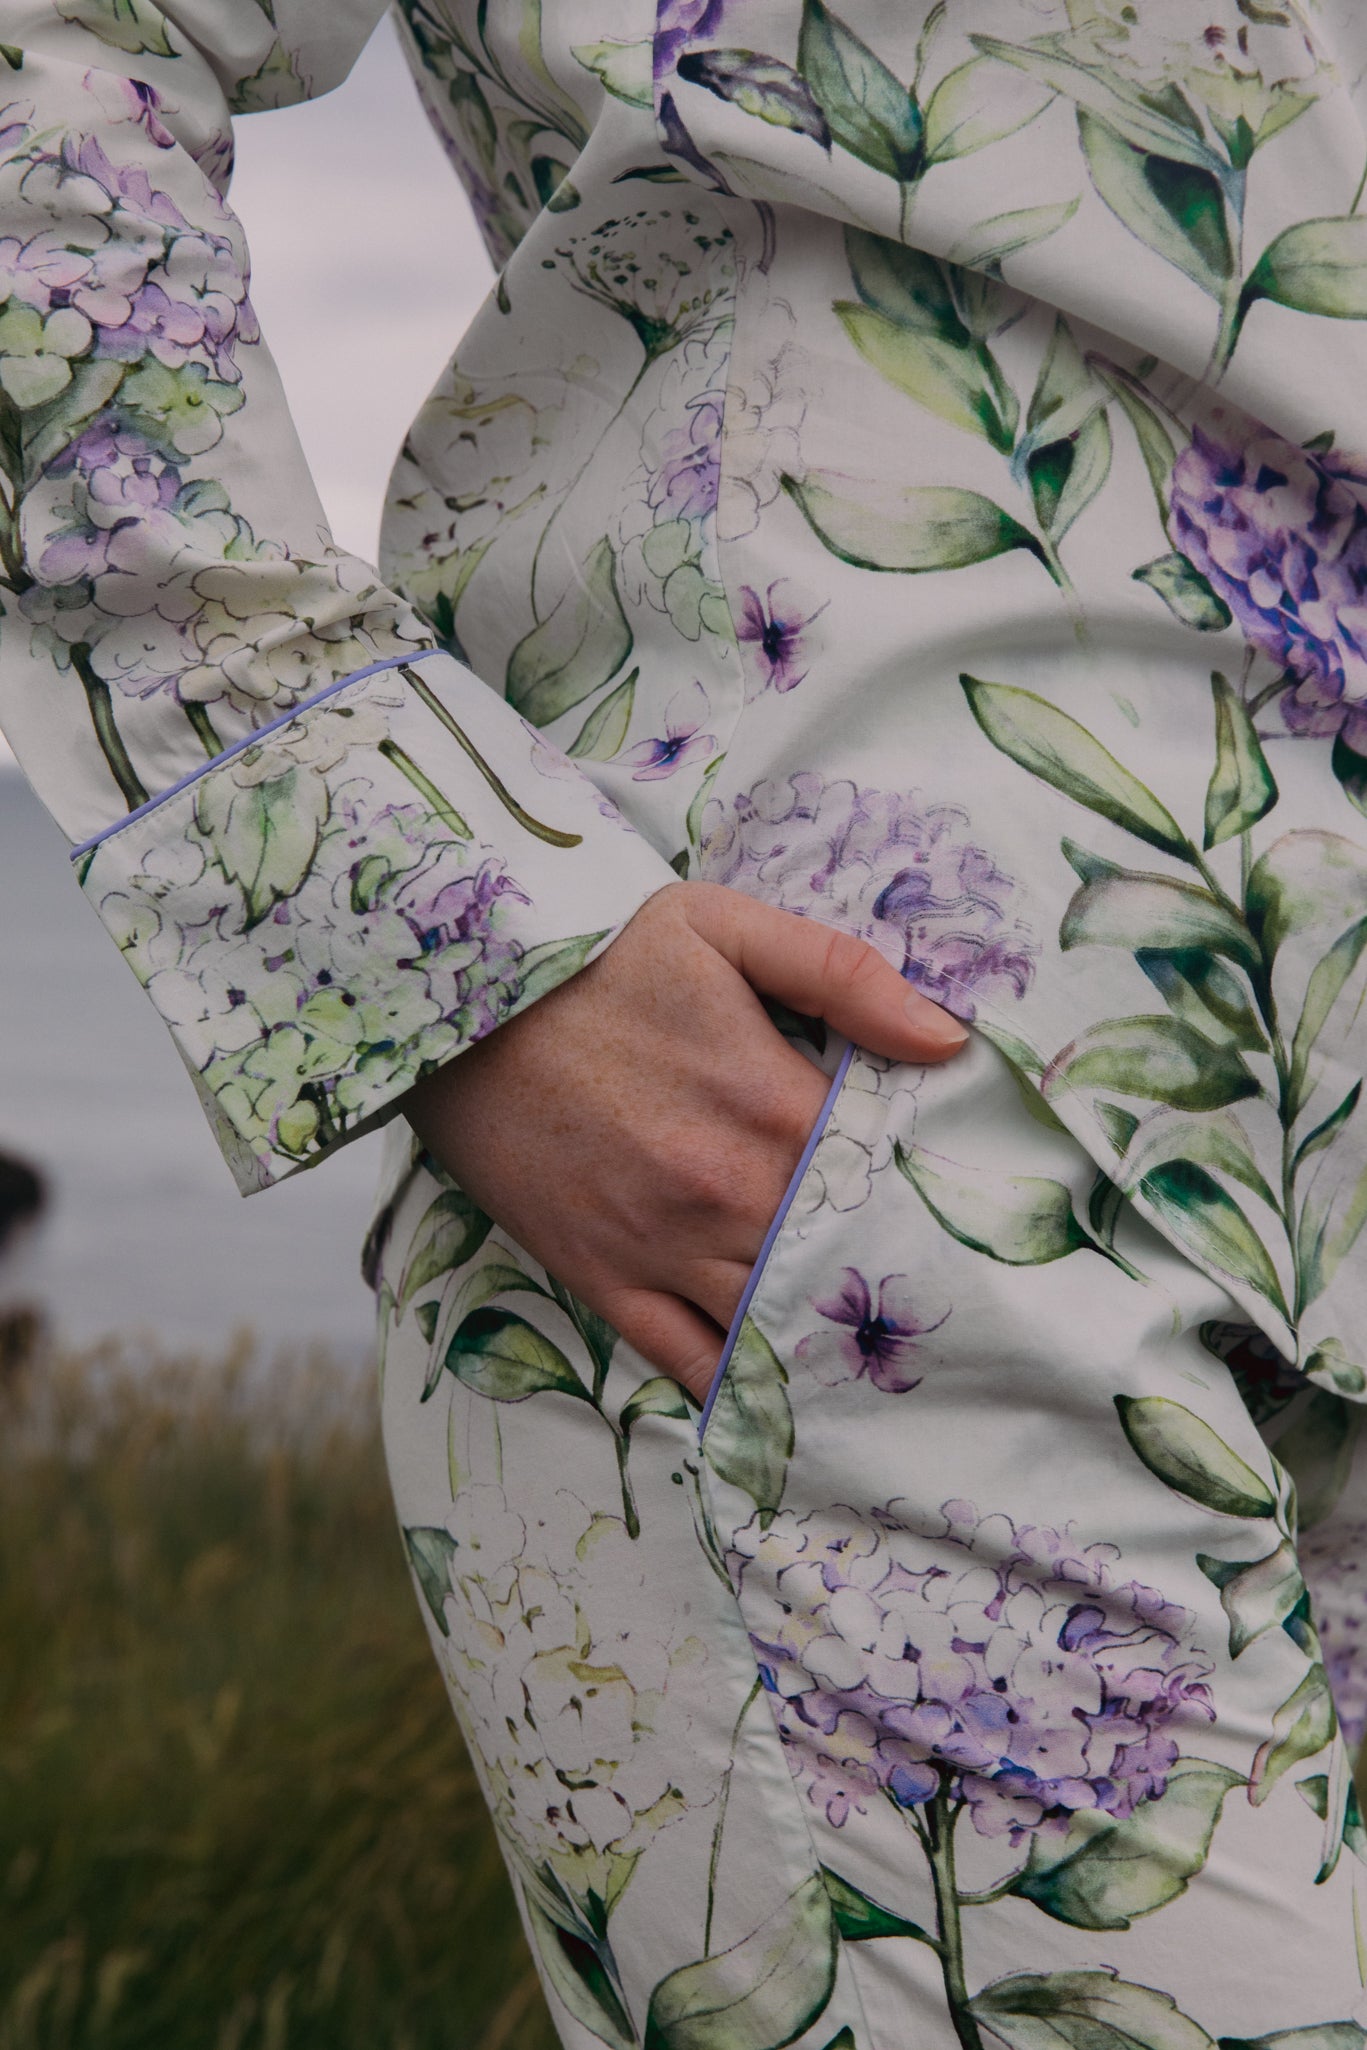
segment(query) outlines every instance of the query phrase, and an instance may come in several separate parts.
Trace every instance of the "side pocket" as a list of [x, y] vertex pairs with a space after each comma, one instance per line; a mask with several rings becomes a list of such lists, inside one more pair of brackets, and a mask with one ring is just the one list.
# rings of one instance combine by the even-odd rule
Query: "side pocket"
[[731, 1321], [698, 1425], [698, 1436], [701, 1441], [726, 1374], [743, 1323], [798, 1191], [815, 1155], [845, 1083], [853, 1059], [858, 1049], [852, 1041], [841, 1056], [821, 1108], [778, 1207], [770, 1224]]

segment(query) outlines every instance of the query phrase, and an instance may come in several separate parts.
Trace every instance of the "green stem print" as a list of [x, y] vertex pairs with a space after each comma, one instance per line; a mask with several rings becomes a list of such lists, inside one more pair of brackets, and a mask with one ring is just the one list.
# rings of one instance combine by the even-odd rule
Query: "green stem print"
[[[1061, 922], [1060, 945], [1125, 949], [1168, 1009], [1099, 1022], [1059, 1051], [1036, 1078], [1046, 1102], [1086, 1102], [1117, 1157], [1116, 1180], [1202, 1263], [1260, 1302], [1294, 1354], [1299, 1321], [1326, 1291], [1367, 1221], [1367, 1181], [1355, 1126], [1361, 1085], [1335, 1092], [1332, 1064], [1320, 1060], [1355, 1002], [1355, 972], [1367, 946], [1367, 857], [1353, 842], [1326, 832], [1289, 832], [1257, 852], [1250, 837], [1278, 805], [1277, 785], [1247, 703], [1218, 671], [1212, 677], [1214, 752], [1202, 831], [1193, 834], [1079, 723], [1030, 691], [962, 677], [971, 714], [989, 741], [1028, 773], [1162, 857], [1164, 869], [1135, 869], [1064, 839], [1061, 851], [1080, 881]], [[1300, 1364], [1351, 1395], [1367, 1383], [1333, 1340], [1301, 1352]], [[1234, 1107], [1276, 1121], [1278, 1155], [1273, 1166]], [[1238, 846], [1238, 885], [1222, 880], [1218, 851], [1231, 841]], [[1076, 1249], [1055, 1240], [1043, 1258]]]
[[94, 671], [91, 647], [86, 643], [77, 643], [70, 648], [71, 663], [85, 691], [92, 722], [103, 755], [128, 809], [132, 811], [148, 801], [148, 792], [138, 776], [116, 724], [109, 684]]
[[223, 751], [223, 743], [215, 728], [207, 707], [202, 703], [190, 701], [184, 707], [187, 720], [209, 759], [216, 759]]
[[938, 1945], [946, 1997], [958, 2042], [964, 2050], [984, 2050], [983, 2039], [970, 2010], [969, 1994], [965, 1973], [964, 1948], [955, 1859], [955, 1832], [959, 1810], [943, 1786], [927, 1806], [921, 1830], [934, 1884], [937, 1917]]
[[378, 752], [388, 760], [422, 797], [434, 816], [440, 820], [454, 837], [467, 840], [472, 838], [471, 828], [400, 744], [388, 737], [378, 743]]
[[[563, 832], [535, 819], [513, 796], [436, 695], [414, 669], [402, 664], [399, 672], [424, 705], [463, 749], [509, 814], [526, 830], [550, 845], [567, 848], [581, 844], [582, 835]], [[453, 813], [456, 822], [452, 829], [461, 837], [470, 837], [470, 829]], [[410, 762], [403, 772], [421, 789], [423, 784], [416, 781], [419, 773]], [[427, 785], [427, 791], [432, 794], [432, 786]]]

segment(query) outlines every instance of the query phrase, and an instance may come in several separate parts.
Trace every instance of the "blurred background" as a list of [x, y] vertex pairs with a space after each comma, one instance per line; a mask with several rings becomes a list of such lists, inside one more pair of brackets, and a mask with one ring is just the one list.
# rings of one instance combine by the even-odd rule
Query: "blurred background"
[[[263, 1197], [239, 1199], [168, 1038], [73, 883], [63, 840], [0, 746], [0, 1157], [0, 1336], [0, 2050], [546, 2050], [552, 2041], [490, 1833], [402, 1566], [374, 1425], [368, 1296], [356, 1265], [376, 1164], [374, 1138]], [[406, 425], [490, 285], [490, 268], [462, 197], [425, 122], [387, 21], [342, 89], [310, 106], [242, 119], [232, 198], [253, 247], [253, 294], [338, 540], [373, 561], [383, 488]]]

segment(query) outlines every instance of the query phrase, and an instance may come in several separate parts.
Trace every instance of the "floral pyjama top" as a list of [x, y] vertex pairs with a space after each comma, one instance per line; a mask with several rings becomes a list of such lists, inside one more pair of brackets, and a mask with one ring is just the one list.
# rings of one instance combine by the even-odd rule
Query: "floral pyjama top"
[[[1121, 1194], [1315, 1381], [1349, 1399], [1367, 1394], [1362, 1006], [1367, 968], [1367, 14], [1355, 0], [617, 0], [401, 0], [395, 13], [424, 103], [479, 216], [499, 279], [397, 454], [377, 570], [332, 544], [249, 299], [247, 250], [231, 209], [232, 118], [321, 94], [343, 78], [382, 10], [371, 0], [3, 0], [0, 31], [0, 724], [69, 838], [78, 881], [170, 1029], [241, 1188], [262, 1189], [383, 1120], [414, 1081], [575, 973], [675, 876], [707, 878], [859, 934], [994, 1043], [1042, 1118], [1062, 1122]], [[1024, 1178], [941, 1188], [938, 1214], [966, 1245], [1005, 1232], [1023, 1264], [1057, 1258], [1059, 1233], [1107, 1234], [1107, 1206], [1066, 1221]]]

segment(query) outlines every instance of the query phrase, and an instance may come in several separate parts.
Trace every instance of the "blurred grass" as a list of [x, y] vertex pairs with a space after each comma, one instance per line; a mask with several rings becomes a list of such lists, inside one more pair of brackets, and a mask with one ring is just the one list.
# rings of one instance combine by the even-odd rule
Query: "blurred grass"
[[0, 2050], [553, 2050], [554, 2043], [477, 1785], [466, 1760], [404, 1570], [367, 1384], [319, 1359], [266, 1369], [243, 1352], [218, 1364], [127, 1359], [114, 1347], [45, 1363], [0, 1399]]

